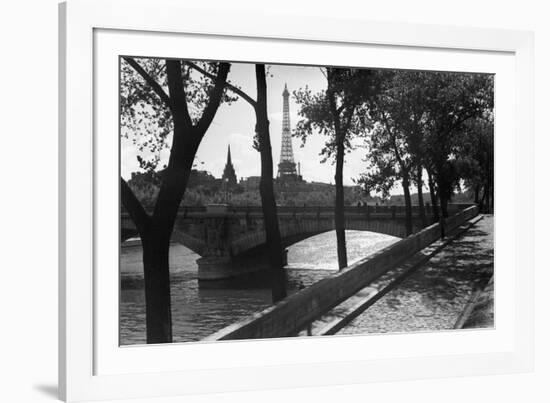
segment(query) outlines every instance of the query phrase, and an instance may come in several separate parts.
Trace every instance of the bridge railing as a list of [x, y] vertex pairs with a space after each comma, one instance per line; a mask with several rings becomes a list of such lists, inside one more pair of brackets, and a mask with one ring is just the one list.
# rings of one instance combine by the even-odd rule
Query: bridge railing
[[[367, 212], [384, 214], [390, 214], [394, 213], [401, 214], [405, 214], [405, 205], [362, 205], [360, 206], [344, 206], [344, 213], [366, 214]], [[303, 206], [278, 206], [276, 211], [280, 214], [307, 213], [317, 213], [330, 214], [334, 213], [334, 206], [323, 206], [305, 205]], [[245, 212], [262, 214], [262, 206], [228, 206], [228, 212]], [[473, 204], [449, 204], [448, 207], [449, 212], [455, 213], [472, 205]], [[417, 204], [411, 206], [412, 213], [418, 215], [420, 212], [420, 208]], [[431, 213], [432, 208], [429, 204], [425, 204], [425, 210], [426, 214]]]
[[[262, 215], [262, 206], [232, 206], [228, 205], [222, 210], [218, 210], [215, 212], [209, 211], [209, 206], [181, 206], [179, 209], [180, 214], [184, 217], [220, 216], [221, 215], [247, 215], [258, 216]], [[347, 216], [363, 216], [367, 218], [374, 217], [401, 218], [405, 217], [405, 206], [397, 205], [385, 206], [366, 205], [362, 206], [344, 206], [344, 214]], [[333, 216], [334, 212], [334, 207], [330, 206], [277, 206], [277, 214], [280, 216], [294, 216], [315, 215], [319, 217]], [[471, 206], [471, 204], [454, 204], [452, 203], [448, 205], [448, 213], [451, 215]], [[417, 218], [420, 216], [420, 207], [414, 204], [411, 208], [412, 217]], [[426, 216], [430, 217], [432, 214], [432, 206], [425, 204], [424, 209]], [[129, 214], [123, 208], [120, 216], [124, 219], [129, 219]], [[145, 210], [151, 213], [153, 209]]]
[[[369, 257], [362, 260], [341, 271], [318, 282], [288, 297], [275, 305], [221, 330], [206, 338], [205, 340], [221, 340], [267, 338], [292, 336], [297, 334], [318, 318], [371, 283], [387, 271], [409, 258], [438, 239], [441, 233], [440, 224], [434, 224], [417, 233], [393, 244]], [[474, 217], [478, 214], [478, 206], [473, 206], [459, 212], [445, 221], [445, 228], [449, 231]]]
[[[405, 215], [405, 205], [362, 205], [360, 206], [344, 206], [344, 212], [351, 214], [366, 214], [370, 213], [377, 214], [392, 214]], [[326, 206], [304, 205], [302, 206], [277, 206], [277, 213], [282, 214], [318, 213], [325, 214], [334, 214], [334, 206]], [[262, 206], [235, 206], [227, 205], [225, 210], [227, 214], [236, 213], [262, 214]], [[182, 205], [179, 209], [180, 213], [192, 214], [195, 213], [207, 213], [209, 206], [186, 206]], [[449, 213], [453, 214], [472, 205], [471, 203], [451, 203], [447, 205]], [[420, 212], [420, 205], [411, 205], [412, 214], [417, 216]], [[426, 203], [424, 207], [426, 214], [432, 214], [432, 206]], [[144, 209], [150, 213], [154, 210], [151, 206]], [[122, 213], [127, 214], [124, 208], [121, 207]]]

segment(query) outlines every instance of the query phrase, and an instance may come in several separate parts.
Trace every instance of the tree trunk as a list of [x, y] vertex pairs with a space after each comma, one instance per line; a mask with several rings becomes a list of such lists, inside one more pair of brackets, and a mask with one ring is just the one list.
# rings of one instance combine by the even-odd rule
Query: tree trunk
[[439, 197], [441, 208], [441, 215], [443, 218], [447, 218], [448, 216], [448, 211], [447, 207], [448, 201], [442, 191], [439, 192]]
[[409, 186], [409, 176], [408, 172], [404, 172], [403, 175], [402, 184], [404, 193], [405, 205], [405, 220], [406, 234], [407, 236], [411, 235], [413, 231], [412, 228], [412, 207], [410, 191]]
[[172, 342], [171, 299], [170, 286], [169, 259], [169, 247], [170, 243], [166, 233], [163, 234], [156, 231], [151, 231], [151, 233], [141, 236], [143, 251], [144, 279], [145, 289], [146, 315], [146, 335], [147, 343], [167, 343]]
[[270, 141], [269, 124], [267, 112], [267, 93], [265, 75], [265, 65], [261, 64], [256, 64], [257, 98], [256, 111], [257, 125], [256, 123], [261, 159], [261, 169], [260, 192], [269, 257], [270, 265], [272, 292], [272, 299], [274, 303], [286, 297], [286, 275], [284, 267], [284, 252], [279, 227], [275, 196], [273, 186], [273, 167], [272, 150]]
[[482, 213], [486, 213], [487, 211], [487, 204], [488, 206], [487, 200], [489, 193], [487, 184], [485, 184], [483, 190], [483, 195], [480, 204], [480, 209]]
[[428, 182], [433, 213], [433, 223], [439, 222], [439, 213], [438, 200], [435, 189], [433, 178], [430, 172], [428, 170]]
[[480, 185], [478, 184], [476, 184], [474, 190], [474, 202], [475, 204], [479, 204], [479, 197]]
[[491, 183], [490, 200], [490, 213], [493, 214], [494, 214], [494, 180], [492, 176], [491, 177]]
[[494, 203], [493, 205], [494, 194], [494, 190], [493, 188], [494, 184], [490, 177], [487, 181], [487, 193], [486, 206], [486, 210], [485, 208], [486, 213], [493, 213], [493, 209]]
[[438, 194], [441, 206], [441, 216], [440, 214], [439, 219], [441, 238], [445, 238], [446, 234], [445, 220], [448, 215], [447, 209], [447, 205], [444, 194], [440, 189], [438, 192]]
[[[334, 211], [335, 227], [337, 242], [338, 265], [340, 270], [347, 267], [347, 256], [345, 230], [344, 197], [343, 178], [343, 172], [345, 148], [344, 140], [345, 142], [346, 131], [342, 124], [340, 113], [337, 107], [336, 96], [333, 87], [333, 69], [327, 69], [327, 79], [328, 85], [326, 95], [332, 117], [334, 128], [336, 148], [335, 187], [335, 200]], [[343, 112], [350, 114], [349, 118], [354, 111], [350, 109]]]
[[422, 227], [426, 227], [427, 226], [427, 222], [424, 203], [423, 194], [423, 189], [422, 170], [422, 166], [418, 166], [417, 171], [417, 177], [416, 179], [418, 196], [419, 214], [420, 219], [421, 221]]
[[149, 217], [125, 181], [121, 178], [121, 199], [122, 203], [130, 215], [138, 230], [142, 244], [146, 311], [145, 315], [146, 323], [146, 337], [147, 343], [168, 343], [172, 341], [169, 265], [169, 241], [171, 230], [167, 227], [162, 230], [155, 221], [153, 217]]
[[347, 255], [345, 231], [344, 197], [343, 178], [344, 152], [344, 137], [343, 133], [336, 133], [337, 150], [336, 155], [335, 184], [336, 197], [335, 195], [335, 209], [334, 213], [335, 217], [335, 226], [337, 241], [337, 249], [339, 270], [341, 270], [347, 266]]
[[170, 288], [169, 255], [170, 241], [181, 200], [185, 191], [196, 151], [196, 147], [189, 145], [177, 161], [169, 163], [168, 167], [164, 172], [161, 186], [152, 218], [151, 230], [140, 234], [142, 240], [145, 290], [146, 314], [147, 343], [172, 343], [171, 297]]

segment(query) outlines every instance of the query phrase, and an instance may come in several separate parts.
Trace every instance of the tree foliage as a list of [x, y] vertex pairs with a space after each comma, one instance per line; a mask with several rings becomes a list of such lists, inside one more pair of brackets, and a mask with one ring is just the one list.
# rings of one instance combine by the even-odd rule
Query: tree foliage
[[[485, 210], [490, 211], [492, 207], [494, 189], [494, 136], [493, 113], [488, 111], [478, 118], [469, 120], [466, 125], [456, 150], [457, 157], [456, 162], [458, 173], [462, 181], [463, 186], [471, 192], [474, 196], [474, 201], [481, 204]], [[482, 199], [479, 198], [480, 192], [484, 192]]]
[[406, 221], [407, 233], [412, 233], [412, 217], [410, 187], [411, 183], [416, 181], [419, 189], [418, 194], [422, 196], [422, 180], [420, 175], [424, 152], [424, 138], [426, 119], [423, 101], [425, 94], [427, 77], [425, 72], [405, 71], [382, 71], [378, 73], [380, 78], [380, 91], [368, 100], [366, 112], [372, 121], [376, 121], [365, 140], [367, 152], [367, 170], [357, 181], [365, 187], [367, 192], [373, 191], [386, 197], [397, 181], [401, 182], [403, 189], [406, 207]]
[[454, 191], [460, 185], [460, 170], [457, 164], [460, 153], [466, 151], [461, 145], [469, 124], [476, 119], [482, 118], [492, 111], [494, 98], [494, 76], [485, 74], [463, 73], [433, 72], [425, 100], [427, 112], [426, 149], [426, 166], [434, 175], [443, 215], [446, 216], [446, 206]]
[[[476, 136], [481, 128], [481, 121], [486, 121], [493, 108], [493, 77], [485, 74], [415, 71], [387, 71], [382, 73], [381, 90], [368, 103], [367, 114], [374, 123], [366, 138], [367, 154], [367, 171], [357, 180], [366, 190], [387, 195], [398, 179], [402, 180], [404, 189], [412, 181], [417, 183], [419, 195], [422, 189], [422, 174], [425, 169], [429, 177], [434, 179], [433, 187], [438, 196], [445, 216], [448, 201], [466, 175], [472, 175], [475, 170], [473, 162], [482, 158], [472, 156], [476, 151], [470, 144], [469, 136]], [[493, 148], [487, 144], [485, 149]], [[490, 175], [486, 169], [485, 175]]]
[[[168, 96], [169, 92], [166, 68], [166, 59], [154, 58], [121, 58], [120, 108], [121, 112], [121, 136], [132, 142], [137, 152], [136, 157], [140, 168], [145, 171], [151, 171], [166, 168], [166, 156], [162, 152], [168, 152], [171, 146], [171, 137], [174, 129], [172, 103]], [[208, 76], [199, 73], [185, 61], [181, 61], [180, 65], [182, 83], [185, 93], [188, 114], [192, 125], [197, 125], [206, 107], [215, 88], [215, 79], [219, 71], [220, 63], [214, 62], [193, 62], [209, 74]], [[221, 103], [231, 103], [237, 99], [233, 94], [224, 91]], [[156, 88], [165, 93], [167, 97], [159, 96]], [[144, 79], [143, 74], [149, 76], [150, 80]]]
[[345, 134], [342, 139], [346, 153], [353, 149], [352, 141], [354, 137], [361, 136], [370, 123], [363, 107], [366, 97], [378, 90], [378, 77], [376, 71], [363, 69], [325, 68], [324, 73], [327, 78], [327, 90], [314, 93], [307, 85], [292, 93], [299, 106], [298, 114], [301, 118], [297, 123], [293, 135], [301, 140], [304, 145], [308, 137], [316, 134], [326, 136], [326, 142], [320, 153], [322, 163], [336, 158], [337, 140], [337, 130], [340, 129]]

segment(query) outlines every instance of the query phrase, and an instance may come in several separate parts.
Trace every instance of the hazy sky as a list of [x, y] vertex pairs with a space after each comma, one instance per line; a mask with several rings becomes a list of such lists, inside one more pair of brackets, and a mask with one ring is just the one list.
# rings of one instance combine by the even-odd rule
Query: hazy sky
[[[232, 160], [238, 178], [260, 175], [260, 154], [252, 148], [255, 122], [255, 115], [253, 109], [246, 101], [240, 99], [230, 105], [222, 104], [204, 138], [197, 153], [197, 168], [208, 171], [216, 177], [221, 177], [226, 160], [227, 146], [231, 146]], [[275, 176], [280, 156], [282, 125], [283, 90], [286, 83], [290, 92], [308, 86], [315, 92], [326, 89], [326, 80], [318, 67], [287, 66], [273, 65], [268, 67], [267, 89], [268, 95], [267, 105], [270, 122], [270, 130], [273, 153]], [[293, 138], [293, 147], [295, 162], [301, 164], [301, 172], [304, 180], [334, 183], [334, 165], [329, 161], [322, 164], [319, 154], [326, 140], [324, 136], [316, 134], [309, 138], [302, 149], [300, 139]], [[241, 63], [232, 63], [228, 79], [237, 86], [256, 99], [255, 69], [253, 64]], [[344, 184], [353, 185], [352, 178], [357, 178], [365, 168], [365, 151], [359, 148], [347, 155], [344, 170]], [[131, 173], [140, 170], [136, 159], [137, 149], [129, 141], [123, 140], [121, 146], [121, 173], [124, 178], [129, 178]], [[298, 120], [298, 108], [292, 95], [289, 100], [291, 127], [293, 131]]]

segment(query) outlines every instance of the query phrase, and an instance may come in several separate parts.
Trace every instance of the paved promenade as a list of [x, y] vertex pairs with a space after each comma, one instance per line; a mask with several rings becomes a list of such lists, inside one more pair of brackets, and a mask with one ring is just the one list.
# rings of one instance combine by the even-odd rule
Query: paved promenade
[[[493, 256], [494, 252], [493, 235], [493, 216], [486, 215], [470, 229], [432, 258], [399, 286], [383, 297], [344, 328], [337, 334], [350, 334], [425, 331], [452, 329], [466, 306], [476, 291], [485, 287], [493, 275]], [[492, 320], [486, 323], [488, 327], [492, 325]]]

